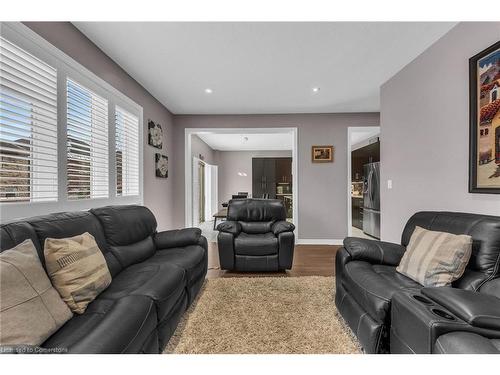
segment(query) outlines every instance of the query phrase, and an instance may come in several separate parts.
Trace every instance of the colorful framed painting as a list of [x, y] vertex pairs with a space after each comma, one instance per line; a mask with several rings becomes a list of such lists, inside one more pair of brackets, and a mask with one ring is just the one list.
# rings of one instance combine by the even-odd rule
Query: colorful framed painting
[[469, 192], [474, 193], [500, 194], [500, 41], [474, 56], [469, 60], [470, 102], [470, 139], [469, 162]]
[[156, 177], [164, 178], [168, 178], [168, 157], [159, 153], [155, 153], [155, 173]]
[[163, 137], [163, 132], [160, 124], [158, 124], [151, 120], [148, 120], [148, 144], [156, 148], [161, 149], [162, 149]]
[[334, 150], [333, 146], [312, 146], [312, 162], [315, 163], [328, 163], [333, 162], [333, 154]]

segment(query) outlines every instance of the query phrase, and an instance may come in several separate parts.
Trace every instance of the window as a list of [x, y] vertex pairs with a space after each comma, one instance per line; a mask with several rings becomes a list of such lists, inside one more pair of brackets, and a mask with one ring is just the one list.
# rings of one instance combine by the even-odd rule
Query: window
[[117, 106], [115, 110], [115, 142], [116, 146], [115, 150], [116, 164], [116, 196], [133, 196], [139, 194], [139, 121], [137, 117]]
[[143, 110], [138, 104], [62, 52], [20, 22], [1, 22], [0, 53], [0, 222], [61, 211], [84, 210], [105, 205], [142, 204], [142, 140]]
[[108, 177], [108, 102], [90, 90], [67, 78], [67, 189], [68, 199], [84, 199], [109, 197]]
[[0, 70], [1, 74], [0, 87], [0, 202], [29, 202], [56, 201], [58, 197], [57, 134], [57, 70], [2, 37], [0, 37]]

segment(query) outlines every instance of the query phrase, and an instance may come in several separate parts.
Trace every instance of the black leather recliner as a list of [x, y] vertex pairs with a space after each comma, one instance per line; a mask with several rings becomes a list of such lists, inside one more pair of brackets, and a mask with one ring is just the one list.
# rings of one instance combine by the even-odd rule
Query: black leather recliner
[[[335, 302], [338, 310], [359, 340], [366, 353], [388, 352], [399, 345], [390, 342], [391, 316], [392, 300], [397, 297], [396, 302], [402, 302], [395, 307], [402, 310], [392, 310], [393, 318], [418, 308], [418, 301], [412, 300], [415, 304], [405, 310], [404, 298], [421, 294], [431, 299], [430, 304], [436, 304], [434, 310], [442, 310], [454, 316], [453, 306], [444, 302], [451, 299], [467, 310], [466, 302], [458, 300], [458, 296], [450, 295], [448, 299], [444, 296], [453, 293], [454, 288], [472, 291], [474, 295], [483, 294], [490, 294], [494, 301], [500, 297], [498, 277], [500, 276], [500, 217], [462, 213], [442, 212], [418, 212], [410, 218], [403, 231], [401, 245], [392, 243], [355, 238], [345, 238], [344, 247], [339, 250], [336, 256], [336, 289]], [[473, 237], [473, 252], [464, 274], [460, 279], [453, 283], [452, 288], [426, 288], [396, 271], [397, 266], [402, 258], [414, 229], [417, 225], [426, 229], [461, 234], [467, 234]], [[438, 337], [451, 329], [471, 327], [471, 324], [459, 317], [451, 316], [456, 320], [453, 328], [446, 324], [440, 326], [443, 330], [429, 333], [431, 337]], [[418, 327], [410, 327], [407, 320], [401, 318], [399, 327], [394, 327], [402, 331], [414, 329], [416, 335]], [[429, 318], [427, 324], [435, 324], [439, 319]], [[487, 337], [498, 337], [490, 329]], [[432, 309], [427, 308], [421, 312], [428, 314]], [[438, 293], [431, 290], [439, 289]]]
[[46, 238], [67, 238], [87, 232], [93, 235], [106, 261], [112, 277], [112, 282], [87, 308], [83, 314], [74, 316], [38, 348], [14, 347], [1, 347], [0, 352], [51, 352], [54, 348], [71, 353], [160, 353], [168, 342], [184, 312], [200, 290], [207, 271], [207, 241], [198, 228], [192, 228], [157, 232], [157, 222], [151, 211], [144, 206], [109, 206], [86, 211], [57, 213], [2, 225], [0, 229], [0, 251], [12, 248], [27, 239], [32, 240], [44, 266], [43, 244]]
[[218, 246], [221, 270], [248, 271], [258, 272], [263, 271], [283, 271], [292, 267], [294, 248], [294, 225], [286, 221], [286, 211], [282, 200], [273, 199], [234, 199], [229, 202], [227, 220], [217, 225], [218, 235]]

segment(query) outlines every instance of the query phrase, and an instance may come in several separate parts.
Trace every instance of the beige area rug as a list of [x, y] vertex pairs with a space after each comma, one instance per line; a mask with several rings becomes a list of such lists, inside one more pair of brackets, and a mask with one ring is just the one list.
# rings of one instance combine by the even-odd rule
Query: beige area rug
[[314, 354], [327, 353], [340, 354], [361, 353], [360, 348], [355, 338], [338, 313], [333, 300], [334, 290], [334, 279], [330, 277], [311, 276], [307, 277], [220, 278], [207, 280], [198, 298], [183, 318], [164, 353], [185, 354], [213, 354], [222, 353], [255, 354], [259, 353], [286, 354]]

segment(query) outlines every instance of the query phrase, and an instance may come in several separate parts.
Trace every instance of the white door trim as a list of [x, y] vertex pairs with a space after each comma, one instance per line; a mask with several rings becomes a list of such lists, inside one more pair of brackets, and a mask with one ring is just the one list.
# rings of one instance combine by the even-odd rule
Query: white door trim
[[299, 233], [298, 226], [299, 226], [298, 213], [298, 199], [299, 195], [298, 186], [298, 127], [279, 127], [277, 128], [185, 128], [185, 154], [184, 158], [185, 170], [185, 227], [191, 227], [193, 222], [192, 213], [192, 172], [191, 163], [192, 141], [192, 135], [202, 133], [231, 134], [260, 134], [264, 133], [275, 134], [292, 134], [293, 138], [292, 151], [292, 173], [293, 195], [292, 199], [293, 203], [293, 222], [297, 228], [295, 233]]

